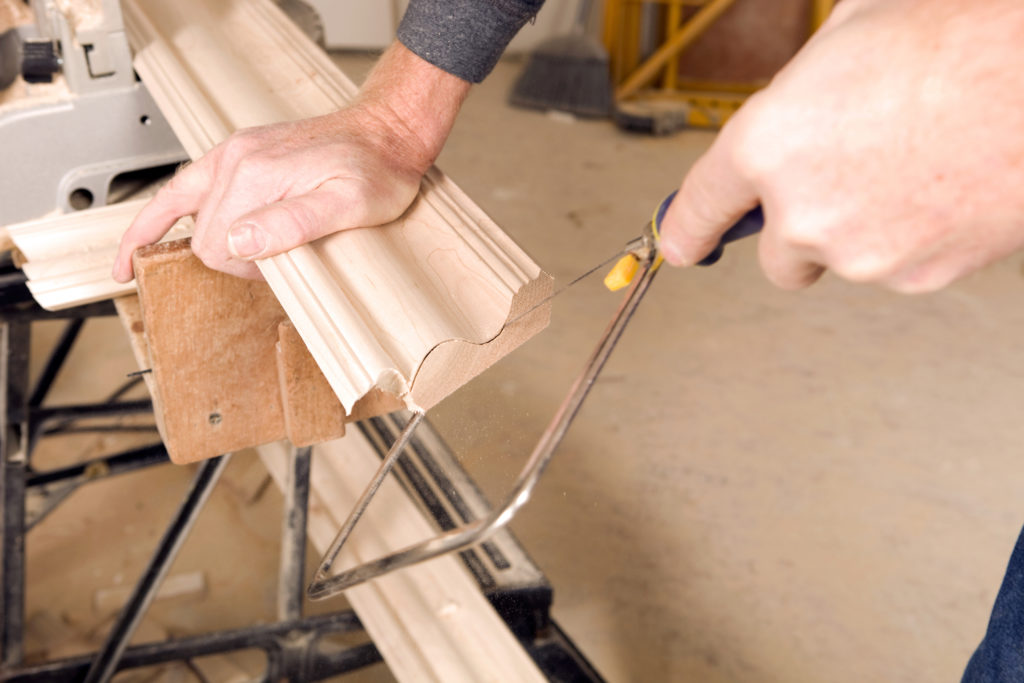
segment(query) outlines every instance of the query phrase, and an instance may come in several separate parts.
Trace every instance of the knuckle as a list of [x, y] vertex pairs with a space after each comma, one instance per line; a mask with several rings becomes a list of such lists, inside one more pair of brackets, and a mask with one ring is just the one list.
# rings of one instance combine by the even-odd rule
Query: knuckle
[[806, 250], [819, 250], [830, 241], [830, 236], [836, 232], [836, 228], [820, 218], [816, 220], [806, 215], [802, 216], [788, 210], [786, 205], [777, 209], [773, 218], [773, 228], [777, 230], [781, 240], [791, 247]]
[[909, 282], [897, 281], [887, 285], [889, 289], [899, 294], [912, 295], [929, 293], [941, 289], [941, 286], [936, 286], [922, 282]]
[[785, 163], [787, 152], [785, 145], [786, 136], [779, 135], [780, 128], [779, 119], [780, 115], [765, 91], [750, 96], [739, 114], [728, 122], [726, 126], [733, 125], [733, 129], [729, 133], [734, 142], [729, 147], [732, 163], [741, 173], [756, 182], [766, 181], [776, 176]]
[[791, 291], [804, 288], [816, 282], [824, 271], [823, 267], [814, 261], [799, 257], [784, 259], [776, 259], [762, 251], [760, 259], [762, 270], [769, 281], [778, 288]]
[[903, 280], [916, 273], [922, 276], [926, 274], [921, 268], [925, 254], [919, 241], [913, 238], [906, 229], [898, 224], [890, 223], [887, 230], [847, 220], [829, 241], [830, 267], [839, 275], [853, 282], [874, 283], [888, 285], [897, 280]]
[[189, 186], [189, 177], [195, 167], [189, 166], [181, 169], [170, 178], [157, 193], [157, 197], [164, 201], [173, 200], [184, 195], [191, 194]]
[[908, 295], [929, 293], [941, 290], [948, 285], [955, 279], [955, 275], [949, 271], [944, 271], [935, 267], [919, 267], [905, 274], [901, 274], [889, 278], [885, 283], [888, 288], [899, 293]]
[[804, 283], [794, 280], [791, 274], [771, 267], [762, 266], [762, 270], [766, 278], [773, 286], [786, 291], [793, 291], [803, 288]]
[[183, 208], [193, 207], [200, 202], [209, 192], [209, 184], [205, 181], [208, 175], [208, 163], [203, 158], [196, 162], [182, 166], [159, 190], [154, 201], [166, 207], [170, 206]]
[[216, 150], [218, 155], [225, 165], [230, 166], [236, 165], [243, 159], [250, 155], [260, 147], [258, 137], [251, 129], [244, 129], [233, 134], [217, 146]]
[[247, 182], [254, 182], [260, 179], [266, 178], [270, 170], [271, 161], [259, 153], [254, 152], [240, 158], [235, 165], [235, 176], [242, 179]]
[[878, 250], [862, 250], [856, 253], [843, 255], [830, 264], [832, 270], [848, 281], [859, 283], [877, 283], [889, 278], [898, 271], [899, 263], [896, 259]]

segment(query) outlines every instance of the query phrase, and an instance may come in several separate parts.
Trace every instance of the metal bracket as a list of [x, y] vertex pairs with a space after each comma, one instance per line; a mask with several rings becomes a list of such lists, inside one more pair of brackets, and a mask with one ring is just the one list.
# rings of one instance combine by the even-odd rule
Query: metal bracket
[[54, 85], [26, 87], [27, 95], [0, 107], [0, 150], [12, 163], [0, 188], [0, 225], [34, 219], [58, 209], [61, 213], [106, 204], [111, 182], [118, 174], [178, 163], [189, 158], [143, 83], [136, 78], [117, 0], [103, 0], [101, 13], [65, 14], [53, 0], [34, 0], [35, 24], [24, 28], [21, 34], [59, 42], [63, 69]]

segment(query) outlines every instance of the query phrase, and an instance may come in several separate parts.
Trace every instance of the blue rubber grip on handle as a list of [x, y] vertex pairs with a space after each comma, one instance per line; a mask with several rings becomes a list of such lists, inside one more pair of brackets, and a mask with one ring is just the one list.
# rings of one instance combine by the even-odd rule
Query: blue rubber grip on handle
[[[758, 206], [748, 212], [723, 234], [717, 246], [696, 265], [709, 266], [717, 263], [723, 254], [725, 245], [751, 235], [758, 233], [763, 229], [764, 219], [762, 208]], [[660, 205], [655, 218], [655, 224], [660, 233], [660, 224], [668, 207], [676, 196], [676, 192], [672, 192]]]

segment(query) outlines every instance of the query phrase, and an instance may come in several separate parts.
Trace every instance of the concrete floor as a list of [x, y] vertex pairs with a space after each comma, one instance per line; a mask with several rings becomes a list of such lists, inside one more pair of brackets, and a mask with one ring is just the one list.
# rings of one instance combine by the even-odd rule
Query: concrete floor
[[[805, 293], [775, 291], [760, 275], [753, 240], [730, 247], [721, 264], [706, 270], [663, 269], [531, 502], [512, 527], [555, 586], [555, 617], [610, 681], [833, 682], [956, 680], [982, 632], [1009, 553], [1024, 518], [1024, 471], [1018, 460], [1024, 428], [1017, 405], [1024, 381], [1024, 310], [1019, 306], [1024, 260], [1020, 254], [939, 294], [910, 298], [827, 278]], [[503, 101], [520, 65], [504, 63], [471, 96], [439, 164], [560, 282], [605, 258], [630, 239], [711, 139], [709, 132], [688, 132], [662, 139], [626, 135], [605, 122], [586, 122], [509, 109]], [[548, 330], [437, 407], [430, 417], [488, 493], [501, 497], [620, 300], [593, 278], [558, 298]], [[41, 624], [61, 622], [88, 646], [110, 620], [90, 604], [95, 590], [133, 580], [185, 485], [191, 470], [169, 466], [109, 481], [77, 494], [29, 537], [29, 613]], [[204, 595], [164, 601], [153, 609], [151, 638], [248, 623], [272, 616], [279, 498], [273, 489], [260, 493], [252, 459], [237, 458], [172, 573], [203, 570], [208, 585]], [[100, 396], [134, 367], [117, 321], [95, 321], [76, 353], [76, 367], [60, 378], [55, 402]], [[361, 78], [371, 59], [350, 54], [338, 58], [348, 73]], [[79, 457], [91, 443], [49, 458]], [[389, 679], [380, 667], [366, 679]]]

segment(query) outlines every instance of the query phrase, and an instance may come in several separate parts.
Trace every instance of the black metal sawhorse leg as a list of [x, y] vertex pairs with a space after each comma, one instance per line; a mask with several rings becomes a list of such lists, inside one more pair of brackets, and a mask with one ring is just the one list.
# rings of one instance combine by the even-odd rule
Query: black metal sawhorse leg
[[0, 377], [3, 400], [0, 411], [0, 506], [3, 516], [3, 522], [0, 553], [0, 660], [5, 668], [21, 664], [23, 654], [22, 636], [24, 624], [25, 588], [25, 484], [27, 468], [27, 410], [30, 321], [12, 321], [0, 325]]
[[301, 619], [305, 587], [305, 559], [307, 548], [307, 533], [308, 507], [310, 491], [311, 447], [294, 448], [290, 457], [290, 468], [288, 484], [285, 494], [278, 593], [277, 618], [282, 621]]
[[183, 502], [157, 547], [155, 552], [133, 592], [107, 637], [106, 641], [95, 657], [83, 683], [105, 683], [111, 679], [131, 638], [154, 597], [162, 581], [195, 523], [213, 488], [230, 459], [230, 455], [224, 455], [204, 461], [199, 467]]

